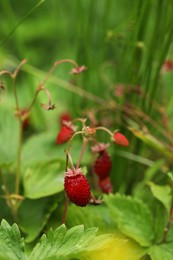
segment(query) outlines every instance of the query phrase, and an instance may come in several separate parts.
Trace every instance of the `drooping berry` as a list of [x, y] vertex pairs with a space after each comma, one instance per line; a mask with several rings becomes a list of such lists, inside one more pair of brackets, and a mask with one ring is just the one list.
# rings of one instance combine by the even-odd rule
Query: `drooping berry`
[[104, 179], [100, 179], [98, 185], [99, 183], [99, 186], [101, 190], [103, 193], [108, 193], [106, 194], [111, 193], [112, 193], [113, 189], [111, 181], [109, 177], [108, 177]]
[[93, 168], [94, 172], [98, 175], [99, 179], [104, 179], [110, 175], [111, 167], [112, 165], [110, 157], [107, 152], [108, 151], [104, 150], [100, 152], [98, 157], [95, 162]]
[[62, 126], [56, 138], [56, 143], [58, 144], [62, 144], [68, 142], [74, 133], [74, 127], [72, 126], [70, 122], [68, 123], [70, 124], [66, 124]]
[[113, 135], [113, 140], [115, 144], [122, 146], [128, 146], [129, 145], [129, 141], [128, 140], [123, 134], [119, 132], [115, 132]]
[[72, 169], [74, 170], [68, 169], [68, 172], [67, 170], [66, 175], [64, 181], [64, 187], [67, 195], [70, 200], [71, 201], [78, 206], [84, 207], [85, 206], [89, 203], [90, 197], [91, 195], [90, 186], [87, 179], [86, 178], [83, 174], [80, 168], [76, 169]]

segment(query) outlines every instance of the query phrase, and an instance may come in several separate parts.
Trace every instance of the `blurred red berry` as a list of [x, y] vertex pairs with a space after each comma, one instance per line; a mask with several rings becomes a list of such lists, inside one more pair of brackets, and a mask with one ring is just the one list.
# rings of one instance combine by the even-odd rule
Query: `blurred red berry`
[[163, 64], [161, 70], [163, 72], [168, 72], [173, 71], [173, 60], [166, 60]]
[[124, 95], [125, 91], [125, 86], [124, 85], [120, 83], [121, 84], [116, 85], [115, 90], [114, 92], [116, 97], [122, 97]]
[[122, 146], [128, 146], [129, 145], [129, 141], [128, 140], [124, 135], [119, 132], [115, 132], [113, 135], [113, 140], [115, 143], [116, 144]]
[[101, 151], [99, 155], [94, 164], [93, 168], [95, 173], [98, 175], [99, 179], [103, 179], [109, 176], [110, 174], [111, 169], [112, 165], [111, 159], [110, 158], [107, 152], [107, 151], [103, 150], [105, 151]]
[[98, 182], [100, 188], [103, 193], [108, 193], [106, 194], [111, 193], [112, 193], [113, 189], [111, 181], [109, 177], [107, 177], [107, 178], [99, 180], [99, 184]]
[[85, 206], [89, 203], [90, 197], [91, 195], [90, 186], [87, 179], [86, 178], [83, 174], [80, 168], [76, 169], [72, 169], [74, 170], [68, 169], [68, 172], [67, 170], [66, 175], [64, 181], [64, 187], [67, 195], [70, 200], [71, 201], [78, 206], [84, 207]]
[[68, 142], [74, 133], [74, 130], [69, 126], [63, 125], [65, 126], [62, 126], [57, 136], [56, 141], [57, 144], [62, 144]]
[[70, 113], [66, 112], [64, 113], [62, 113], [59, 118], [60, 124], [61, 126], [64, 125], [64, 121], [71, 121], [72, 117], [71, 117]]
[[23, 116], [27, 115], [25, 119], [23, 121], [23, 128], [25, 128], [29, 125], [30, 121], [29, 113], [27, 116], [28, 110], [26, 109], [22, 109], [20, 113], [21, 113], [21, 116], [25, 117]]

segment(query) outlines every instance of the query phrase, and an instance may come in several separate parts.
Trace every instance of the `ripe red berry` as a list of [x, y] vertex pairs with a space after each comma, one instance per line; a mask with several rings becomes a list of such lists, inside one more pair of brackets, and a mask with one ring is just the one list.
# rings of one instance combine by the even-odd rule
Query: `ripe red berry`
[[108, 193], [106, 194], [111, 193], [112, 193], [113, 189], [111, 181], [109, 177], [107, 177], [107, 178], [99, 180], [99, 184], [98, 182], [100, 189], [101, 189], [103, 193]]
[[73, 129], [72, 128], [65, 125], [60, 129], [60, 130], [57, 136], [56, 141], [57, 144], [62, 144], [69, 141], [72, 136], [74, 133]]
[[113, 135], [113, 140], [117, 145], [124, 146], [128, 146], [129, 145], [129, 141], [128, 140], [124, 135], [119, 132], [115, 132]]
[[98, 176], [101, 179], [103, 179], [109, 176], [110, 175], [111, 167], [112, 165], [111, 160], [106, 150], [104, 150], [100, 152], [98, 157], [95, 162], [93, 167], [94, 171]]
[[67, 195], [70, 200], [71, 201], [78, 206], [84, 207], [85, 206], [89, 203], [90, 197], [91, 195], [90, 186], [87, 179], [86, 178], [81, 171], [81, 169], [77, 168], [79, 169], [72, 169], [74, 170], [68, 169], [64, 181], [64, 187]]

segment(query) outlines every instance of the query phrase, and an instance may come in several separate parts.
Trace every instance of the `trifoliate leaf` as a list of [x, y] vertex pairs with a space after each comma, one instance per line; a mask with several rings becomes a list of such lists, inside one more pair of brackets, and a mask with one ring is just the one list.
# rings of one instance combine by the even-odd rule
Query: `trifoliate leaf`
[[167, 210], [168, 213], [170, 210], [171, 202], [172, 198], [171, 191], [172, 193], [171, 188], [171, 187], [167, 185], [158, 185], [152, 182], [147, 182], [148, 187], [149, 186], [154, 197], [160, 201], [164, 206]]
[[152, 246], [149, 251], [149, 254], [152, 260], [172, 260], [173, 258], [173, 243], [164, 243], [166, 244], [156, 245]]
[[2, 220], [0, 228], [0, 259], [9, 260], [19, 260], [17, 259], [25, 260], [26, 258], [24, 251], [24, 244], [23, 239], [21, 239], [20, 233], [17, 225], [15, 224], [11, 226], [4, 220]]
[[154, 234], [153, 233], [153, 223], [151, 213], [146, 205], [141, 201], [136, 199], [129, 196], [118, 195], [120, 194], [115, 195], [111, 194], [113, 195], [105, 196], [105, 201], [109, 208], [113, 218], [118, 227], [122, 233], [133, 239], [138, 242], [141, 246], [147, 246], [151, 245], [153, 238]]
[[54, 160], [56, 161], [51, 161], [34, 165], [31, 167], [27, 168], [27, 169], [24, 175], [23, 180], [24, 189], [25, 197], [32, 199], [34, 199], [49, 196], [56, 193], [61, 192], [64, 188], [64, 177], [65, 171], [64, 167], [65, 167], [64, 163], [62, 161]]

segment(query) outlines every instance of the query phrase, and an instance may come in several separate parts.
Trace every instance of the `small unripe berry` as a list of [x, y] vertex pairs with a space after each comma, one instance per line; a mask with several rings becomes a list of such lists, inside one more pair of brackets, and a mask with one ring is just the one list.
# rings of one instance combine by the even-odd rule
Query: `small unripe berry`
[[129, 141], [128, 140], [123, 134], [119, 132], [115, 132], [113, 135], [113, 140], [115, 143], [116, 144], [122, 146], [128, 146], [129, 145]]

